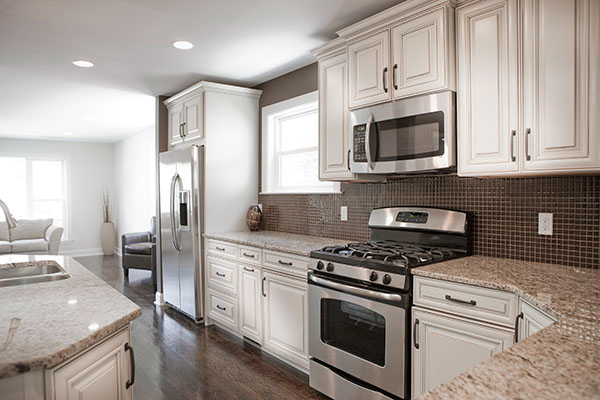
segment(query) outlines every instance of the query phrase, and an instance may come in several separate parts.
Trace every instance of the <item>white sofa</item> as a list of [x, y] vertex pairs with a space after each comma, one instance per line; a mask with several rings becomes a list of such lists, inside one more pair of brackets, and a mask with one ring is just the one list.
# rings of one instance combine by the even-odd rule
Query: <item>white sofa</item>
[[10, 229], [5, 221], [0, 221], [0, 254], [12, 253], [19, 254], [47, 254], [54, 255], [58, 254], [60, 244], [64, 228], [52, 225], [54, 219], [42, 219], [28, 220], [22, 219], [17, 221], [17, 226]]

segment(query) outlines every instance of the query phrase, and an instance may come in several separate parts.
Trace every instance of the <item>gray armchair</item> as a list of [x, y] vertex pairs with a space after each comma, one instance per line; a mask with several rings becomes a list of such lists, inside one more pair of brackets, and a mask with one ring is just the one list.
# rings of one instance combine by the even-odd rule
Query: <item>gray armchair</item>
[[122, 236], [122, 267], [124, 271], [124, 276], [128, 278], [129, 268], [148, 270], [152, 271], [152, 281], [156, 291], [156, 221], [154, 216], [151, 220], [151, 227], [150, 231], [124, 234]]

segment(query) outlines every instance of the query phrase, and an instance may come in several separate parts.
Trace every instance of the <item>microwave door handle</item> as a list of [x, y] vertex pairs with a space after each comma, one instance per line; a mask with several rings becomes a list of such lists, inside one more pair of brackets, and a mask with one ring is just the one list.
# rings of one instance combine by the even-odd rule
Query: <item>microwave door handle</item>
[[371, 129], [370, 129], [372, 124], [374, 120], [374, 116], [372, 112], [369, 117], [367, 124], [366, 122], [365, 143], [365, 149], [368, 167], [368, 169], [372, 169], [374, 168], [372, 159], [371, 154], [370, 139]]

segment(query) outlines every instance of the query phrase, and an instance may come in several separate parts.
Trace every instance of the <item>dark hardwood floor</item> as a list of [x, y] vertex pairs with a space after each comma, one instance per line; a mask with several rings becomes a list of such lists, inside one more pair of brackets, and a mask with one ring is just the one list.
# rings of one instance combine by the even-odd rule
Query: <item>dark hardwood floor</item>
[[220, 328], [198, 326], [189, 319], [167, 307], [161, 308], [153, 304], [154, 295], [149, 271], [130, 270], [129, 278], [125, 279], [117, 257], [92, 256], [76, 258], [79, 262], [142, 308], [142, 316], [133, 322], [132, 341], [136, 358], [136, 380], [134, 388], [135, 400], [192, 399], [274, 399], [281, 400], [304, 399], [326, 399], [308, 386], [307, 376]]

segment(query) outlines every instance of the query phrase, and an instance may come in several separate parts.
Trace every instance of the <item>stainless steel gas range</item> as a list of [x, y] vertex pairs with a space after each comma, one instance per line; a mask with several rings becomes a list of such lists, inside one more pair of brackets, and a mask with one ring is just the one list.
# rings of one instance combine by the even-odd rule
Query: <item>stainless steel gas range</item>
[[402, 399], [410, 397], [410, 318], [412, 279], [410, 273], [411, 268], [467, 255], [469, 251], [467, 229], [469, 216], [463, 212], [434, 208], [397, 207], [376, 209], [371, 212], [369, 222], [371, 241], [328, 247], [311, 252], [308, 278], [309, 288], [309, 330], [310, 386], [328, 396], [340, 400]]

